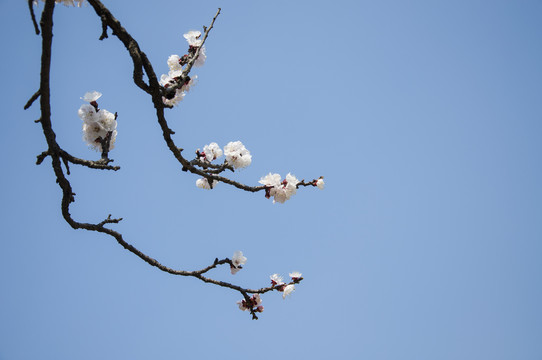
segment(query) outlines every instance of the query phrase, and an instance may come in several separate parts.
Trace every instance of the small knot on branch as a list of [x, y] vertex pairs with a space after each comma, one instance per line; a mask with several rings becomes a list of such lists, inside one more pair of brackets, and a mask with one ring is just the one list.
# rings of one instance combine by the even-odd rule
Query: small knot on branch
[[31, 107], [31, 106], [34, 102], [40, 95], [41, 94], [41, 90], [40, 89], [34, 93], [24, 106], [24, 110], [26, 110]]
[[44, 160], [46, 157], [50, 155], [49, 151], [45, 151], [38, 155], [37, 156], [36, 165], [40, 165]]
[[104, 38], [108, 38], [107, 31], [107, 19], [104, 13], [99, 17], [101, 18], [102, 26], [102, 33], [99, 39], [100, 41], [106, 39]]
[[107, 218], [98, 224], [100, 226], [102, 226], [106, 224], [113, 223], [118, 223], [124, 219], [122, 218], [111, 218], [111, 214], [109, 214]]

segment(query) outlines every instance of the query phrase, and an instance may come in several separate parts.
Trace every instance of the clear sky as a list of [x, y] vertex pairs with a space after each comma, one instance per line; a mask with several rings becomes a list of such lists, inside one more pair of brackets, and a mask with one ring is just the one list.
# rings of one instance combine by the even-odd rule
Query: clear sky
[[179, 107], [167, 112], [167, 118], [185, 155], [213, 141], [222, 145], [240, 139], [252, 153], [253, 164], [232, 177], [253, 186], [268, 172], [291, 173], [308, 180], [324, 175], [327, 189], [303, 188], [286, 204], [274, 204], [260, 193], [246, 193], [221, 183], [212, 191], [197, 189], [196, 176], [184, 173], [164, 144], [150, 98], [131, 83], [131, 59], [115, 36], [100, 42], [101, 24], [91, 7], [55, 9], [51, 82], [53, 125], [60, 145], [76, 156], [95, 160], [100, 156], [81, 141], [80, 97], [92, 89], [104, 93], [99, 106], [119, 114], [117, 144], [111, 155], [122, 169], [115, 173], [72, 166], [70, 178], [77, 198], [70, 211], [77, 221], [100, 222], [110, 213], [125, 220], [115, 226], [129, 242], [170, 267], [195, 271], [240, 249], [249, 258], [245, 268], [233, 277], [225, 266], [212, 272], [213, 277], [253, 288], [268, 286], [270, 274], [302, 271], [305, 279], [286, 301], [277, 292], [262, 295], [265, 311], [256, 322], [235, 306], [240, 294], [189, 278], [172, 276], [154, 269], [104, 235], [72, 230], [59, 213], [61, 195], [48, 160], [36, 167], [34, 157], [47, 148], [40, 126], [32, 121], [39, 117], [39, 106], [23, 111], [23, 105], [39, 86], [40, 37], [35, 36], [25, 0], [0, 0], [0, 33], [2, 48], [0, 97], [3, 109], [0, 250], [0, 359], [212, 359], [259, 358], [410, 360], [542, 359], [542, 331], [542, 3], [538, 1], [427, 0], [337, 1], [103, 1], [149, 56], [158, 74], [167, 73], [167, 56], [187, 51], [183, 33], [209, 23], [219, 6], [223, 8], [207, 43], [207, 63], [193, 71], [200, 81]]

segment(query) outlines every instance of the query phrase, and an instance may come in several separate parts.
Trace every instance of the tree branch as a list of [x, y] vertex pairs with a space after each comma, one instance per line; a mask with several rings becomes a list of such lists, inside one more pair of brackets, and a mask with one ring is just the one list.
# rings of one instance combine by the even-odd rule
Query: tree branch
[[[39, 96], [41, 113], [40, 123], [48, 146], [47, 150], [37, 156], [36, 164], [41, 164], [46, 157], [50, 156], [52, 160], [51, 164], [58, 183], [62, 191], [61, 212], [66, 222], [74, 229], [83, 229], [106, 234], [112, 237], [124, 248], [150, 265], [155, 267], [164, 272], [174, 275], [195, 277], [204, 282], [231, 289], [240, 292], [247, 301], [251, 301], [247, 294], [262, 294], [274, 290], [283, 291], [275, 286], [257, 289], [244, 288], [227, 282], [215, 280], [202, 275], [217, 267], [227, 263], [234, 267], [232, 260], [226, 258], [222, 260], [217, 259], [210, 265], [200, 270], [190, 271], [172, 269], [162, 264], [125, 241], [122, 234], [105, 226], [109, 224], [118, 224], [123, 218], [111, 218], [110, 214], [106, 219], [96, 224], [79, 222], [73, 219], [70, 213], [70, 204], [75, 201], [75, 194], [61, 166], [61, 160], [65, 165], [69, 176], [68, 162], [95, 169], [110, 170], [119, 170], [118, 166], [109, 166], [108, 154], [111, 138], [111, 132], [102, 142], [102, 156], [100, 161], [92, 161], [76, 158], [60, 148], [56, 140], [56, 136], [52, 128], [50, 100], [50, 76], [53, 18], [55, 0], [46, 0], [40, 23], [42, 31], [42, 47], [40, 87], [27, 104], [28, 108]], [[134, 67], [133, 76], [135, 84], [151, 96], [156, 112], [158, 122], [162, 130], [164, 139], [168, 147], [185, 171], [200, 175], [210, 180], [220, 181], [229, 184], [246, 191], [255, 192], [263, 190], [265, 186], [251, 187], [215, 174], [228, 169], [234, 171], [229, 164], [213, 165], [205, 163], [197, 159], [191, 162], [185, 159], [181, 154], [182, 149], [176, 146], [171, 136], [173, 132], [169, 127], [164, 115], [164, 105], [162, 99], [162, 92], [155, 73], [146, 55], [140, 49], [137, 43], [120, 24], [120, 23], [99, 0], [88, 0], [102, 22], [102, 36], [100, 40], [107, 37], [107, 27], [111, 28], [113, 33], [125, 46], [133, 61]], [[209, 28], [205, 28], [204, 43], [220, 11], [219, 8]], [[185, 70], [187, 76], [199, 52], [199, 48]], [[148, 77], [148, 85], [143, 80], [143, 69]], [[250, 309], [253, 319], [257, 319], [256, 310]], [[298, 283], [301, 278], [291, 283]]]
[[40, 95], [40, 91], [38, 88], [38, 91], [36, 91], [24, 106], [24, 110], [26, 110], [31, 107], [31, 106], [34, 102]]
[[39, 35], [40, 33], [40, 32], [35, 16], [33, 5], [33, 0], [28, 0], [28, 5], [31, 17], [34, 27], [36, 35]]

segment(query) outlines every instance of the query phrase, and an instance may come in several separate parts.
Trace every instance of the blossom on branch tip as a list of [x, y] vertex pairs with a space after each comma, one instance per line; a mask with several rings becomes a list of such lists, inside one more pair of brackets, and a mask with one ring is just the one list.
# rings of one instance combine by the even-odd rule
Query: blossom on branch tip
[[205, 189], [209, 190], [215, 187], [218, 182], [219, 181], [214, 180], [213, 179], [211, 184], [210, 184], [207, 178], [201, 178], [197, 180], [196, 181], [196, 185], [198, 188]]
[[200, 48], [199, 54], [197, 59], [195, 60], [194, 65], [195, 67], [199, 67], [203, 66], [206, 59], [206, 52], [205, 46], [202, 46], [203, 41], [201, 38], [201, 32], [192, 30], [182, 35], [187, 41], [189, 45], [189, 53], [194, 55], [198, 48]]
[[230, 266], [230, 270], [232, 275], [236, 274], [243, 267], [240, 265], [244, 265], [246, 263], [247, 259], [243, 254], [241, 251], [235, 251], [233, 256], [232, 258], [232, 262]]
[[317, 180], [316, 179], [315, 186], [316, 186], [321, 190], [323, 190], [325, 185], [323, 178], [322, 177]]
[[295, 271], [296, 272], [289, 273], [289, 275], [292, 279], [293, 281], [297, 281], [301, 278], [302, 274], [302, 273]]
[[249, 151], [244, 146], [241, 141], [237, 141], [233, 142], [229, 142], [224, 148], [224, 153], [226, 157], [226, 161], [235, 168], [243, 168], [249, 166], [251, 163], [251, 156]]
[[283, 296], [283, 299], [287, 298], [285, 297], [291, 295], [291, 293], [295, 290], [295, 286], [293, 284], [289, 284], [291, 285], [288, 285], [284, 288], [282, 298]]

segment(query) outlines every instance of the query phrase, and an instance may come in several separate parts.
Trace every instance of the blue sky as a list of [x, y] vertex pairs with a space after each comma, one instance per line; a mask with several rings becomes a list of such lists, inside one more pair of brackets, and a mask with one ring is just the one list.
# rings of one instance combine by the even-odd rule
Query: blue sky
[[305, 279], [286, 301], [277, 292], [262, 295], [265, 311], [257, 322], [237, 309], [238, 293], [190, 279], [171, 276], [152, 268], [103, 235], [72, 230], [60, 216], [60, 193], [48, 160], [36, 167], [35, 156], [47, 148], [40, 127], [32, 121], [39, 117], [38, 105], [24, 112], [22, 107], [39, 85], [40, 38], [34, 34], [25, 1], [1, 1], [2, 77], [1, 94], [5, 126], [0, 135], [3, 163], [0, 241], [0, 359], [106, 359], [282, 357], [321, 359], [540, 359], [542, 326], [542, 171], [542, 66], [542, 3], [535, 1], [354, 1], [196, 2], [159, 0], [150, 2], [103, 1], [149, 56], [158, 74], [167, 73], [166, 57], [186, 51], [182, 33], [209, 23], [219, 6], [223, 9], [207, 42], [207, 63], [193, 71], [200, 81], [180, 105], [165, 114], [185, 155], [215, 140], [221, 145], [240, 139], [252, 153], [253, 164], [231, 177], [254, 186], [267, 172], [290, 173], [308, 180], [324, 175], [327, 189], [303, 188], [286, 204], [273, 204], [261, 194], [244, 193], [222, 183], [210, 192], [195, 188], [196, 177], [182, 171], [163, 141], [149, 97], [131, 84], [131, 61], [121, 43], [114, 36], [100, 42], [101, 24], [91, 7], [55, 9], [51, 83], [53, 124], [60, 146], [76, 156], [91, 159], [100, 157], [81, 141], [80, 97], [92, 89], [104, 93], [99, 106], [119, 114], [117, 144], [111, 155], [122, 170], [112, 173], [71, 166], [70, 180], [77, 196], [70, 213], [79, 221], [100, 222], [110, 213], [125, 220], [114, 226], [132, 244], [170, 267], [194, 271], [241, 249], [248, 258], [245, 268], [233, 277], [225, 267], [213, 271], [213, 277], [253, 288], [267, 286], [271, 273], [303, 272]]

